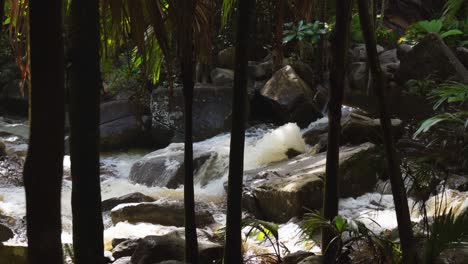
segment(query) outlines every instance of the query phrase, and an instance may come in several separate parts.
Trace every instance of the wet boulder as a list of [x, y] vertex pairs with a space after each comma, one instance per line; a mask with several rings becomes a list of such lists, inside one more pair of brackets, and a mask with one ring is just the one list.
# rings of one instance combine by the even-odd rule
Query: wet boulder
[[397, 80], [402, 84], [411, 79], [420, 80], [428, 77], [429, 75], [433, 77], [438, 77], [443, 80], [453, 77], [462, 81], [468, 82], [468, 72], [450, 49], [438, 35], [432, 33], [429, 34], [409, 51], [402, 59], [401, 57], [400, 67], [396, 75]]
[[[175, 231], [163, 236], [148, 236], [142, 239], [131, 259], [131, 264], [143, 264], [166, 263], [177, 263], [184, 260], [185, 240], [183, 236], [179, 232]], [[223, 248], [221, 245], [209, 242], [200, 241], [198, 250], [200, 263], [216, 263], [222, 260], [223, 252]], [[171, 260], [172, 262], [166, 262]], [[179, 262], [173, 262], [178, 260]]]
[[216, 68], [212, 70], [210, 74], [211, 76], [212, 83], [217, 86], [232, 85], [234, 80], [234, 71], [229, 69]]
[[114, 259], [118, 259], [124, 257], [128, 257], [132, 255], [137, 247], [141, 240], [142, 239], [130, 239], [122, 242], [115, 246], [112, 250], [112, 255]]
[[271, 77], [273, 73], [273, 64], [272, 60], [266, 60], [268, 61], [261, 62], [257, 62], [249, 61], [248, 66], [248, 71], [249, 77], [255, 80], [263, 80], [267, 79]]
[[299, 251], [287, 255], [283, 257], [281, 264], [296, 264], [308, 257], [313, 256], [314, 256], [314, 253], [305, 251]]
[[278, 120], [283, 123], [290, 122], [296, 122], [300, 127], [304, 127], [313, 121], [322, 116], [321, 111], [323, 107], [316, 99], [318, 91], [314, 91], [299, 77], [291, 66], [288, 65], [277, 71], [261, 90], [260, 94], [274, 102], [274, 106], [273, 113]]
[[12, 238], [13, 238], [14, 235], [12, 230], [6, 226], [0, 223], [0, 242], [4, 242]]
[[[380, 143], [382, 142], [382, 133], [380, 121], [379, 119], [374, 119], [355, 113], [344, 113], [341, 120], [341, 124], [342, 128], [340, 140], [341, 145], [351, 144], [356, 145], [367, 142]], [[328, 122], [323, 122], [309, 129], [303, 133], [303, 137], [306, 143], [313, 146], [323, 140], [323, 136], [327, 137], [328, 129]], [[403, 124], [401, 120], [397, 119], [392, 119], [391, 121], [393, 129], [393, 134], [395, 139], [399, 139], [403, 134]]]
[[[164, 149], [158, 150], [147, 155], [138, 161], [134, 163], [131, 169], [129, 178], [132, 182], [145, 185], [151, 187], [155, 186], [171, 188], [177, 188], [184, 183], [184, 147], [182, 143], [174, 143]], [[199, 170], [213, 165], [216, 161], [217, 153], [213, 151], [210, 151], [194, 146], [194, 175], [196, 175]], [[206, 184], [207, 182], [203, 180], [202, 185]]]
[[128, 257], [123, 257], [118, 259], [111, 264], [131, 264], [131, 257], [127, 256]]
[[6, 155], [6, 146], [4, 142], [0, 139], [0, 157], [2, 157]]
[[464, 245], [458, 245], [460, 246], [450, 247], [442, 251], [440, 255], [435, 259], [434, 263], [437, 264], [461, 264], [468, 263], [468, 246]]
[[[325, 175], [326, 153], [322, 153], [317, 155], [303, 154], [289, 160], [271, 164], [263, 168], [247, 171], [244, 174], [245, 181], [243, 199], [244, 208], [260, 219], [283, 223], [296, 216], [302, 216], [306, 209], [320, 209], [322, 205], [322, 199], [323, 179]], [[383, 163], [376, 147], [369, 142], [358, 146], [340, 148], [340, 177], [339, 181], [340, 197], [355, 197], [372, 190], [376, 183], [378, 174], [383, 174]]]
[[108, 151], [125, 149], [144, 146], [146, 144], [150, 141], [149, 134], [141, 117], [136, 114], [130, 102], [126, 100], [115, 100], [117, 101], [112, 101], [101, 104], [100, 109], [100, 146], [102, 151]]
[[351, 90], [366, 90], [369, 80], [369, 70], [366, 62], [355, 62], [350, 65], [349, 81]]
[[468, 48], [462, 47], [458, 47], [456, 51], [457, 56], [461, 63], [468, 69]]
[[102, 201], [102, 210], [104, 211], [108, 211], [120, 204], [129, 203], [153, 202], [155, 199], [138, 192], [134, 192], [136, 193], [131, 193], [123, 196], [111, 198], [106, 200]]
[[[351, 51], [351, 61], [356, 62], [366, 62], [367, 60], [367, 52], [365, 44], [357, 44]], [[384, 52], [385, 49], [382, 46], [378, 45], [375, 47], [377, 48], [377, 52], [380, 53]]]
[[[156, 202], [152, 203], [122, 204], [111, 210], [111, 216], [113, 223], [127, 221], [130, 223], [138, 223], [142, 222], [170, 226], [175, 226], [180, 227], [184, 226], [184, 205], [180, 202]], [[208, 210], [198, 207], [196, 209], [196, 224], [200, 227], [209, 225], [214, 223], [214, 219], [212, 215]]]
[[218, 53], [217, 60], [218, 65], [221, 67], [229, 69], [234, 69], [235, 67], [235, 47], [229, 47], [227, 48], [222, 50]]
[[[229, 130], [230, 126], [229, 118], [231, 114], [232, 96], [232, 87], [220, 87], [209, 84], [203, 84], [197, 83], [194, 90], [192, 114], [193, 114], [193, 137], [195, 141], [200, 141], [214, 136], [218, 134]], [[172, 142], [182, 142], [184, 133], [184, 111], [183, 88], [178, 86], [173, 89], [172, 96], [169, 89], [164, 87], [160, 87], [153, 91], [151, 104], [152, 120], [152, 135], [154, 143], [163, 148]]]

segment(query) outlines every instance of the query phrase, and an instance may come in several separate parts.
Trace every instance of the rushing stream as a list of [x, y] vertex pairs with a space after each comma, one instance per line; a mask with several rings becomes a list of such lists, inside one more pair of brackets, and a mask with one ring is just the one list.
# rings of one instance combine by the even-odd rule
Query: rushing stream
[[[286, 153], [288, 149], [293, 149], [299, 152], [307, 152], [310, 147], [305, 144], [302, 138], [302, 132], [296, 124], [288, 124], [278, 128], [263, 126], [249, 129], [246, 134], [245, 161], [245, 169], [252, 169], [261, 167], [273, 162], [287, 159]], [[195, 144], [193, 148], [216, 152], [216, 158], [197, 171], [195, 191], [197, 201], [202, 201], [210, 205], [210, 209], [218, 223], [222, 225], [225, 221], [225, 193], [223, 185], [227, 177], [230, 134], [223, 134]], [[101, 183], [103, 200], [135, 192], [139, 192], [158, 199], [177, 200], [183, 200], [183, 185], [176, 189], [170, 189], [158, 187], [149, 187], [131, 183], [128, 179], [132, 164], [149, 153], [142, 151], [133, 151], [126, 153], [106, 153], [101, 155], [101, 166], [103, 170]], [[391, 193], [387, 192], [381, 193], [368, 193], [356, 198], [340, 199], [340, 214], [349, 218], [358, 218], [376, 232], [397, 227], [397, 225]], [[109, 248], [112, 238], [129, 237], [143, 237], [149, 235], [166, 233], [176, 228], [149, 224], [131, 224], [123, 222], [113, 225], [108, 215], [104, 214], [106, 247]], [[22, 219], [25, 214], [25, 199], [23, 187], [5, 186], [0, 186], [0, 212], [16, 219]], [[14, 124], [6, 122], [0, 117], [0, 132], [8, 132], [9, 136], [2, 137], [10, 151], [23, 151], [28, 147], [20, 138], [27, 138], [27, 127], [23, 121]], [[297, 223], [291, 222], [281, 225], [279, 233], [280, 240], [292, 252], [302, 249], [310, 250], [313, 244], [304, 242], [299, 235], [301, 231]], [[72, 242], [71, 235], [72, 226], [70, 201], [71, 193], [71, 182], [68, 176], [64, 178], [62, 192], [62, 223], [63, 227], [62, 242], [67, 243]], [[468, 207], [468, 193], [462, 193], [455, 191], [447, 190], [444, 197], [446, 203], [460, 211]], [[177, 152], [183, 152], [183, 144], [175, 143], [163, 149], [149, 155], [171, 155]], [[25, 243], [24, 230], [15, 235], [8, 243], [14, 244]], [[435, 200], [441, 201], [440, 195], [431, 198], [428, 204], [428, 214], [433, 214]], [[413, 220], [417, 221], [421, 219], [416, 205], [412, 215]], [[64, 157], [64, 170], [69, 171], [70, 163], [68, 155]], [[312, 127], [328, 121], [324, 118], [311, 124]], [[167, 163], [166, 169], [171, 170], [171, 164]], [[410, 200], [410, 208], [413, 208], [414, 201]], [[319, 247], [314, 247], [311, 251], [318, 251]], [[260, 244], [252, 239], [251, 244]]]

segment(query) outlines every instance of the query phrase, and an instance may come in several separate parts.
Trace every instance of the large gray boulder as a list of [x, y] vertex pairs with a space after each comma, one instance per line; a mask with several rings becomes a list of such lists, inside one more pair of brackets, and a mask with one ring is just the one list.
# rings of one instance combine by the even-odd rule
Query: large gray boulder
[[[366, 62], [367, 60], [367, 52], [365, 44], [357, 44], [351, 51], [351, 61], [356, 62]], [[377, 48], [377, 52], [380, 53], [384, 52], [384, 48], [382, 46], [378, 45], [375, 47]]]
[[468, 48], [462, 47], [458, 47], [456, 51], [457, 56], [461, 63], [468, 69]]
[[153, 202], [155, 199], [138, 192], [134, 192], [136, 193], [132, 193], [118, 197], [111, 198], [106, 200], [102, 201], [102, 210], [104, 211], [108, 211], [120, 204], [129, 203]]
[[137, 147], [141, 147], [150, 142], [149, 132], [146, 128], [142, 118], [136, 114], [133, 107], [129, 101], [125, 100], [118, 100], [101, 104], [100, 109], [100, 146], [102, 151], [108, 151], [125, 149]]
[[[164, 261], [184, 261], [185, 240], [181, 234], [176, 231], [163, 236], [148, 236], [142, 239], [131, 259], [131, 264], [150, 264], [159, 263]], [[209, 242], [200, 241], [198, 250], [200, 263], [217, 263], [222, 260], [223, 252], [223, 248], [221, 245]], [[168, 262], [173, 263], [175, 262]]]
[[[184, 146], [180, 143], [174, 143], [166, 148], [152, 152], [133, 164], [129, 177], [132, 182], [145, 185], [151, 187], [155, 186], [171, 188], [177, 188], [184, 183], [184, 173], [185, 169], [184, 162]], [[203, 167], [214, 166], [217, 160], [217, 152], [206, 150], [195, 145], [194, 146], [194, 176]], [[202, 186], [206, 184], [208, 179], [200, 179]], [[221, 176], [223, 175], [213, 175], [213, 177]]]
[[[194, 90], [192, 114], [193, 114], [193, 137], [195, 141], [203, 140], [214, 136], [222, 132], [228, 131], [230, 127], [230, 120], [232, 100], [232, 87], [219, 87], [208, 84], [196, 84]], [[182, 87], [174, 87], [172, 95], [168, 88], [160, 87], [153, 91], [151, 104], [152, 120], [152, 132], [155, 143], [163, 147], [172, 142], [179, 142], [183, 141], [184, 127], [184, 110], [183, 91]]]
[[[380, 121], [379, 119], [374, 119], [355, 113], [344, 113], [341, 120], [341, 127], [342, 127], [340, 139], [341, 140], [340, 144], [343, 145], [349, 144], [358, 145], [367, 142], [382, 143], [382, 131]], [[320, 142], [324, 136], [327, 137], [328, 129], [328, 122], [324, 122], [309, 129], [303, 133], [303, 137], [306, 143], [310, 145], [314, 145]], [[393, 135], [395, 139], [399, 139], [403, 134], [403, 122], [398, 119], [392, 119], [391, 121], [393, 129]]]
[[222, 50], [218, 53], [217, 60], [218, 65], [221, 67], [229, 69], [234, 69], [235, 67], [235, 47], [229, 47], [227, 48]]
[[142, 239], [130, 239], [121, 242], [112, 249], [112, 256], [114, 259], [118, 259], [124, 257], [128, 257], [132, 255], [137, 247], [141, 240]]
[[260, 91], [261, 95], [268, 98], [275, 103], [274, 106], [274, 114], [281, 122], [295, 122], [301, 127], [305, 127], [311, 122], [322, 116], [321, 111], [323, 107], [316, 99], [319, 91], [314, 91], [299, 77], [291, 66], [287, 65], [276, 72]]
[[210, 72], [212, 82], [215, 86], [219, 86], [232, 85], [234, 80], [234, 71], [229, 69], [215, 68]]
[[443, 80], [450, 78], [456, 78], [462, 81], [468, 82], [468, 72], [450, 49], [438, 35], [433, 33], [429, 34], [415, 46], [401, 59], [399, 71], [396, 74], [396, 78], [401, 84], [411, 79], [420, 80], [429, 76], [436, 77], [436, 76]]
[[4, 242], [12, 238], [13, 238], [14, 235], [12, 230], [6, 226], [0, 223], [0, 242]]
[[[326, 153], [322, 153], [317, 155], [303, 154], [289, 160], [271, 164], [266, 167], [245, 172], [244, 176], [245, 180], [243, 202], [245, 209], [260, 219], [283, 223], [296, 216], [302, 216], [306, 209], [320, 209], [322, 205], [322, 199], [323, 179], [325, 175]], [[376, 182], [378, 174], [383, 174], [382, 161], [375, 146], [369, 142], [358, 146], [340, 148], [340, 177], [339, 181], [340, 197], [355, 197], [372, 190]]]
[[[180, 202], [169, 202], [142, 203], [128, 204], [123, 204], [112, 209], [111, 216], [113, 223], [127, 221], [130, 223], [138, 223], [142, 222], [170, 226], [175, 226], [180, 227], [184, 226], [184, 205]], [[196, 224], [200, 227], [209, 225], [214, 223], [214, 219], [211, 213], [204, 209], [197, 207], [196, 212]]]

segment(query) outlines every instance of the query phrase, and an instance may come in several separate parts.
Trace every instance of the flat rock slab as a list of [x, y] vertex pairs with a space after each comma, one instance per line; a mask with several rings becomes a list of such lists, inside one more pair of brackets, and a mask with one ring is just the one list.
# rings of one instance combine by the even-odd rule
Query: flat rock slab
[[131, 203], [152, 202], [156, 201], [155, 200], [154, 198], [150, 197], [138, 192], [134, 193], [131, 193], [123, 196], [111, 198], [103, 201], [102, 204], [102, 210], [104, 211], [108, 211], [120, 204]]
[[[325, 175], [326, 153], [322, 153], [317, 155], [303, 154], [289, 160], [272, 164], [263, 168], [245, 172], [245, 177], [243, 200], [244, 208], [260, 219], [282, 223], [287, 222], [290, 218], [303, 215], [305, 208], [312, 209], [320, 209], [322, 205], [322, 196], [323, 180]], [[378, 174], [383, 173], [383, 163], [375, 146], [369, 142], [358, 146], [340, 148], [340, 176], [339, 181], [340, 197], [355, 197], [372, 190], [375, 185]]]
[[[132, 264], [143, 264], [166, 263], [180, 263], [178, 262], [164, 262], [167, 261], [184, 261], [185, 244], [185, 240], [181, 234], [176, 231], [163, 236], [148, 236], [141, 240], [135, 252], [132, 256], [131, 261]], [[223, 248], [221, 245], [209, 242], [200, 241], [198, 250], [199, 252], [200, 263], [217, 263], [222, 259], [223, 253]]]
[[[184, 207], [182, 202], [156, 202], [154, 203], [122, 204], [118, 206], [111, 211], [111, 217], [114, 224], [118, 222], [128, 221], [130, 223], [136, 223], [143, 222], [168, 226], [175, 226], [180, 227], [184, 226]], [[198, 227], [206, 226], [214, 223], [215, 221], [211, 213], [206, 210], [197, 208], [196, 213], [196, 223]]]

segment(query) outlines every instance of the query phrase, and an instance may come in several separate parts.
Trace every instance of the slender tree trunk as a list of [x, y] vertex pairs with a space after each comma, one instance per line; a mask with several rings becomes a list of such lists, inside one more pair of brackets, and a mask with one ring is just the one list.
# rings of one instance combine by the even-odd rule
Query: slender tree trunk
[[[325, 218], [332, 220], [338, 215], [338, 204], [339, 192], [338, 188], [339, 174], [339, 148], [341, 129], [341, 112], [345, 82], [346, 68], [347, 63], [348, 39], [349, 34], [351, 5], [350, 1], [344, 0], [337, 0], [336, 7], [336, 25], [333, 42], [333, 60], [330, 78], [330, 85], [328, 111], [329, 123], [325, 186], [323, 209], [323, 213]], [[322, 250], [325, 250], [334, 237], [333, 230], [324, 229], [322, 235]], [[335, 247], [330, 247], [325, 253], [325, 263], [335, 263], [336, 251]]]
[[224, 264], [239, 264], [243, 262], [242, 251], [241, 231], [242, 191], [243, 180], [245, 129], [247, 101], [247, 70], [249, 43], [249, 33], [251, 29], [250, 17], [255, 8], [255, 0], [238, 0], [238, 10], [236, 42], [236, 62], [233, 92], [233, 98], [232, 121], [230, 149], [228, 185], [228, 201], [226, 231], [226, 242], [224, 256]]
[[180, 1], [181, 5], [180, 10], [181, 11], [180, 22], [181, 29], [180, 32], [179, 45], [181, 53], [181, 69], [183, 86], [185, 109], [185, 132], [184, 163], [185, 169], [184, 192], [185, 220], [185, 262], [193, 264], [198, 264], [198, 245], [196, 229], [195, 212], [193, 161], [193, 125], [192, 108], [193, 104], [194, 76], [194, 65], [193, 48], [194, 44], [193, 35], [193, 28], [195, 5], [195, 1], [191, 0]]
[[380, 117], [380, 121], [382, 125], [384, 146], [387, 159], [387, 162], [394, 201], [398, 224], [398, 228], [403, 254], [403, 263], [415, 263], [414, 255], [413, 235], [405, 187], [400, 168], [400, 165], [395, 148], [392, 135], [392, 127], [390, 118], [384, 93], [386, 84], [380, 65], [376, 48], [376, 39], [371, 20], [369, 14], [369, 10], [367, 0], [358, 0], [360, 20], [366, 46], [370, 68], [374, 81], [373, 86], [379, 105]]
[[3, 25], [5, 10], [5, 2], [4, 0], [0, 0], [0, 36], [3, 37]]
[[[319, 42], [318, 47], [318, 59], [317, 57], [318, 65], [318, 71], [319, 81], [322, 82], [324, 77], [324, 73], [326, 72], [327, 62], [327, 54], [327, 37], [326, 35], [322, 35]], [[327, 19], [326, 14], [327, 16], [327, 1], [319, 1], [318, 5], [319, 11], [319, 21], [325, 23]], [[321, 27], [324, 28], [325, 24]]]
[[71, 127], [70, 144], [72, 183], [73, 244], [76, 264], [104, 263], [103, 234], [103, 226], [101, 208], [99, 155], [99, 112], [101, 80], [99, 62], [99, 26], [98, 1], [92, 0], [73, 0], [71, 4], [70, 41], [69, 55], [70, 63], [69, 79], [70, 95], [70, 123]]
[[282, 42], [283, 36], [284, 16], [286, 3], [285, 0], [277, 0], [277, 15], [276, 19], [277, 19], [276, 23], [275, 38], [274, 43], [275, 41], [275, 50], [274, 48], [275, 53], [273, 59], [273, 61], [275, 68], [280, 68], [283, 62], [283, 44]]
[[30, 133], [28, 153], [24, 167], [24, 179], [26, 194], [26, 211], [29, 263], [34, 264], [48, 263], [53, 264], [62, 263], [63, 259], [61, 240], [61, 186], [63, 174], [64, 131], [64, 54], [62, 32], [62, 0], [51, 0], [46, 3], [32, 0], [29, 5], [31, 72], [30, 107]]

